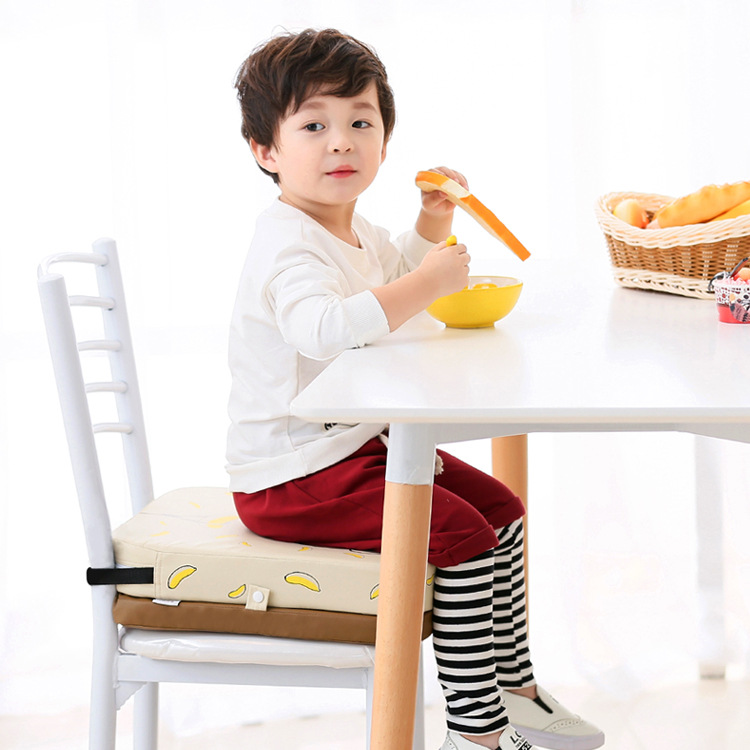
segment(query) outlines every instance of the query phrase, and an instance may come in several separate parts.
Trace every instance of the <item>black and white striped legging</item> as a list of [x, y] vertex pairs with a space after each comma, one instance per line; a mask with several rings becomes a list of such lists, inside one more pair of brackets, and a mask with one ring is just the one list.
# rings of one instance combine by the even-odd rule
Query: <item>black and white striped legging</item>
[[434, 581], [433, 624], [433, 641], [439, 678], [448, 706], [447, 728], [465, 734], [488, 734], [506, 728], [508, 722], [501, 689], [529, 687], [535, 683], [529, 653], [526, 622], [525, 581], [523, 562], [523, 523], [519, 520], [498, 530], [499, 546], [458, 565], [437, 569]]

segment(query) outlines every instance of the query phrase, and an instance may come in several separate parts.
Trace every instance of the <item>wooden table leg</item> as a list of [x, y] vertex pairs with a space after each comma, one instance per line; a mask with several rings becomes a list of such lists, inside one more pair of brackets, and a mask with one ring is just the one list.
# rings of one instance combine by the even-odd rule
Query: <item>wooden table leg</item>
[[[528, 511], [528, 436], [524, 434], [492, 439], [492, 472], [494, 476], [508, 486], [522, 501]], [[529, 590], [528, 541], [528, 514], [523, 518], [525, 543], [524, 548], [524, 564], [526, 581], [527, 603], [527, 620], [528, 618], [528, 594]]]
[[426, 570], [432, 491], [432, 485], [412, 485], [386, 482], [382, 543], [379, 602], [378, 607], [371, 738], [370, 750], [412, 750], [424, 601], [424, 585]]

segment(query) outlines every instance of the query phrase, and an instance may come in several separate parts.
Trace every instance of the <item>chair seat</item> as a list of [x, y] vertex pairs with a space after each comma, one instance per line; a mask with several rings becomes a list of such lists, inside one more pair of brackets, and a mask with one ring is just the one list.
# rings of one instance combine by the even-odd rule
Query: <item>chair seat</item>
[[131, 628], [123, 628], [120, 639], [120, 646], [125, 652], [155, 659], [202, 662], [255, 664], [281, 666], [320, 666], [340, 668], [371, 668], [374, 664], [374, 650], [373, 646], [316, 641], [285, 639], [280, 649], [278, 638], [250, 635], [154, 631]]

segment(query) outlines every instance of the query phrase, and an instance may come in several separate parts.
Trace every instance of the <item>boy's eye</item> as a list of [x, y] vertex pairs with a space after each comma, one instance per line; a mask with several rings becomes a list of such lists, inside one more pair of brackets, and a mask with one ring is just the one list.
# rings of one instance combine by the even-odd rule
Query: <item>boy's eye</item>
[[309, 123], [305, 125], [304, 129], [310, 132], [317, 132], [323, 129], [324, 126], [320, 123], [315, 122], [313, 123]]
[[370, 127], [370, 123], [366, 121], [362, 120], [356, 120], [352, 125], [352, 127], [361, 129], [365, 128]]

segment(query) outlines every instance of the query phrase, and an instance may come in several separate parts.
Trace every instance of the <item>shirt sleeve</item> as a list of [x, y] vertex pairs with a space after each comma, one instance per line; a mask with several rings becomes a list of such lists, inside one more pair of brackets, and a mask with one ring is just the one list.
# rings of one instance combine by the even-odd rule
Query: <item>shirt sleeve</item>
[[284, 340], [304, 356], [318, 360], [330, 359], [346, 349], [361, 347], [380, 338], [389, 332], [387, 318], [374, 294], [369, 289], [349, 295], [346, 280], [337, 268], [324, 264], [311, 253], [298, 255], [294, 263], [282, 268], [275, 273], [265, 286], [264, 293], [267, 311], [273, 316]]
[[419, 235], [416, 230], [412, 229], [400, 235], [391, 242], [386, 234], [379, 238], [383, 254], [382, 258], [385, 275], [384, 283], [390, 282], [417, 268], [429, 250], [433, 247], [433, 243]]
[[405, 272], [413, 270], [419, 265], [427, 253], [436, 244], [421, 236], [415, 228], [400, 235], [395, 239], [394, 244], [400, 252], [405, 266]]

